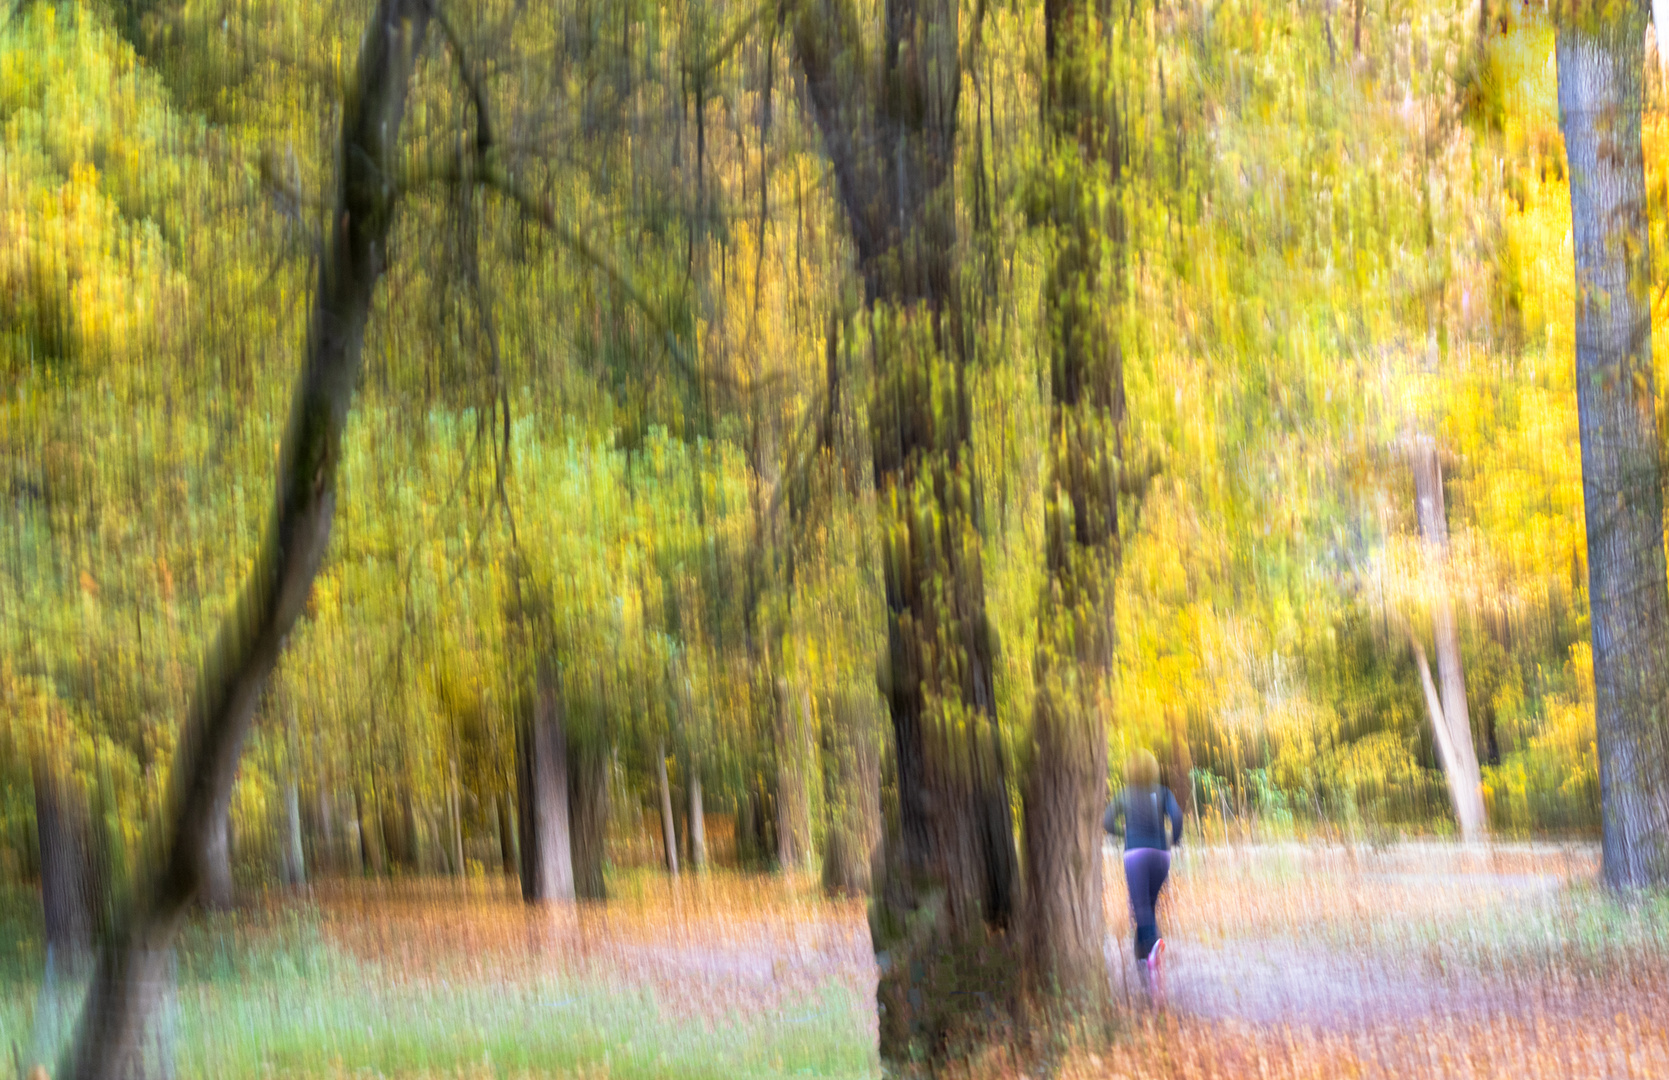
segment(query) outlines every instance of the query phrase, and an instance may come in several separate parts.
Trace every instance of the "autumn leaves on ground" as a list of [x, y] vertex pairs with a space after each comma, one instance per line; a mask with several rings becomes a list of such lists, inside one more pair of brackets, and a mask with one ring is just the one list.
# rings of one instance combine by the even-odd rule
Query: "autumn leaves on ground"
[[[531, 910], [495, 879], [461, 887], [446, 883], [317, 885], [308, 900], [283, 898], [195, 925], [181, 953], [178, 996], [167, 1027], [179, 1076], [875, 1076], [874, 967], [862, 903], [829, 901], [809, 882], [719, 872], [704, 878], [627, 877], [611, 905]], [[1126, 959], [1121, 876], [1108, 873], [1107, 915], [1122, 936], [1107, 943], [1118, 1019], [1116, 1031], [1040, 1058], [999, 1046], [950, 1070], [966, 1077], [1031, 1076], [1041, 1067], [1060, 1077], [1511, 1077], [1662, 1076], [1668, 1068], [1669, 907], [1656, 900], [1621, 904], [1594, 887], [1597, 856], [1591, 847], [1412, 844], [1387, 848], [1291, 844], [1182, 848], [1161, 916], [1169, 944], [1165, 1010], [1151, 1008]], [[39, 949], [25, 938], [19, 951], [36, 959], [0, 992], [0, 1035], [25, 1051], [52, 1026], [39, 980]], [[60, 986], [62, 1008], [78, 999]]]

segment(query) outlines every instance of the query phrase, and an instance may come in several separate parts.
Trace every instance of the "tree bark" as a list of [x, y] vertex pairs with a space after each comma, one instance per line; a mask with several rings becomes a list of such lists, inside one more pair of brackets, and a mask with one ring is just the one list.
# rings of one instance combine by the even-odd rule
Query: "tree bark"
[[1661, 483], [1651, 340], [1651, 263], [1641, 138], [1641, 100], [1647, 8], [1638, 4], [1589, 5], [1566, 13], [1557, 32], [1558, 99], [1569, 165], [1576, 277], [1575, 325], [1576, 373], [1587, 540], [1604, 878], [1612, 887], [1641, 887], [1669, 882], [1669, 642], [1669, 588], [1666, 584]]
[[[1105, 109], [1106, 49], [1091, 0], [1052, 0], [1046, 6], [1045, 121], [1050, 144], [1047, 174], [1055, 235], [1054, 267], [1045, 289], [1049, 330], [1051, 407], [1044, 508], [1047, 579], [1039, 602], [1032, 763], [1024, 784], [1027, 914], [1024, 938], [1035, 988], [1081, 1002], [1100, 1002], [1106, 995], [1100, 813], [1108, 796], [1105, 710], [1114, 656], [1114, 594], [1120, 552], [1118, 512], [1125, 398], [1119, 336], [1103, 312], [1122, 304], [1123, 224], [1119, 211], [1118, 133]], [[1112, 276], [1102, 280], [1103, 238], [1112, 237]]]
[[557, 674], [551, 660], [542, 653], [535, 662], [535, 689], [532, 706], [519, 738], [521, 788], [518, 801], [521, 812], [520, 835], [523, 898], [528, 902], [575, 899], [570, 825], [566, 735]]
[[83, 796], [45, 753], [35, 755], [32, 770], [46, 943], [64, 957], [83, 956], [92, 942], [96, 907], [95, 875], [90, 849], [90, 821]]
[[216, 911], [228, 911], [234, 906], [235, 892], [231, 868], [231, 836], [229, 812], [219, 814], [208, 839], [200, 898], [203, 907]]
[[[1447, 752], [1443, 764], [1456, 816], [1464, 839], [1472, 842], [1483, 838], [1488, 826], [1482, 796], [1481, 775], [1469, 714], [1455, 616], [1447, 580], [1449, 542], [1440, 466], [1434, 442], [1428, 437], [1416, 437], [1412, 450], [1417, 516], [1426, 554], [1435, 646], [1438, 660], [1439, 709], [1430, 713], [1435, 730], [1440, 724], [1446, 733]], [[1430, 680], [1422, 648], [1416, 642], [1423, 679]]]
[[786, 680], [778, 679], [773, 690], [777, 772], [776, 812], [778, 868], [784, 873], [807, 869], [811, 857], [810, 820], [805, 763], [807, 757], [809, 718], [802, 708], [797, 716], [790, 698], [792, 693]]
[[609, 792], [610, 755], [606, 745], [590, 740], [571, 740], [569, 744], [570, 779], [570, 816], [573, 844], [573, 862], [576, 896], [581, 899], [604, 900], [607, 896], [604, 872], [610, 807]]
[[870, 420], [889, 638], [881, 676], [893, 726], [900, 826], [884, 861], [888, 880], [871, 909], [872, 942], [883, 963], [878, 989], [881, 1057], [893, 1063], [938, 1053], [977, 1001], [1010, 1000], [1012, 970], [999, 934], [1014, 913], [1018, 872], [1002, 745], [996, 722], [991, 633], [985, 614], [978, 488], [970, 452], [971, 410], [956, 270], [957, 235], [953, 170], [960, 89], [958, 0], [886, 0], [881, 49], [864, 47], [864, 20], [848, 0], [807, 0], [796, 7], [794, 37], [808, 111], [822, 136], [863, 278], [875, 372]]
[[253, 573], [202, 665], [192, 710], [184, 722], [172, 768], [160, 862], [136, 890], [103, 945], [73, 1042], [56, 1074], [64, 1080], [119, 1080], [133, 1068], [155, 1000], [166, 984], [169, 951], [180, 921], [202, 884], [212, 833], [227, 812], [236, 766], [260, 693], [307, 598], [329, 542], [342, 433], [360, 371], [361, 347], [374, 288], [385, 267], [386, 240], [397, 194], [396, 145], [410, 79], [432, 10], [426, 0], [380, 0], [361, 45], [356, 74], [343, 102], [338, 181], [328, 245], [322, 253], [307, 342], [306, 357], [280, 453], [274, 507]]

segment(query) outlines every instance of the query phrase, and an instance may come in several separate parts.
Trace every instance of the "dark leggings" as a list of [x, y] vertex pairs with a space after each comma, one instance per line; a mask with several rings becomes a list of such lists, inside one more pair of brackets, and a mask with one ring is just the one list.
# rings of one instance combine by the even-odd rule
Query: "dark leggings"
[[1136, 926], [1135, 943], [1135, 955], [1138, 960], [1145, 960], [1159, 937], [1155, 909], [1161, 889], [1167, 877], [1170, 864], [1170, 853], [1164, 850], [1149, 848], [1136, 848], [1125, 851], [1123, 859], [1132, 914]]

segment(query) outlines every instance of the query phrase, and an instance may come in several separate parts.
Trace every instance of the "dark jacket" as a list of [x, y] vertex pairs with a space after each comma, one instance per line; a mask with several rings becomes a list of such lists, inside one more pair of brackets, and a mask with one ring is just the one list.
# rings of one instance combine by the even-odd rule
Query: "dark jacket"
[[[1162, 785], [1126, 788], [1119, 792], [1104, 814], [1103, 827], [1107, 833], [1117, 835], [1122, 818], [1125, 850], [1148, 848], [1162, 850], [1179, 843], [1182, 835], [1183, 820], [1179, 805], [1170, 790]], [[1164, 825], [1166, 816], [1171, 820], [1172, 830], [1168, 844]]]

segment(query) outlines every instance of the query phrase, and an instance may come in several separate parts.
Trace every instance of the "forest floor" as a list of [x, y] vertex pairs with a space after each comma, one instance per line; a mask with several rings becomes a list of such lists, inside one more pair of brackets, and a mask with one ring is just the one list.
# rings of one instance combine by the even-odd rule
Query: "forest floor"
[[[504, 881], [323, 884], [303, 904], [279, 894], [237, 913], [194, 921], [181, 948], [178, 998], [165, 1023], [179, 1076], [295, 1077], [656, 1077], [875, 1076], [874, 967], [861, 903], [824, 901], [810, 882], [722, 873], [670, 883], [658, 873], [621, 874], [609, 905], [530, 913]], [[1669, 900], [1616, 903], [1593, 886], [1598, 858], [1592, 847], [1393, 845], [1387, 848], [1265, 845], [1186, 849], [1179, 854], [1160, 916], [1168, 940], [1166, 1008], [1153, 1008], [1127, 960], [1125, 900], [1116, 854], [1108, 853], [1109, 956], [1124, 1020], [1118, 1039], [1065, 1054], [1050, 1069], [1060, 1079], [1121, 1078], [1497, 1076], [1517, 1079], [1669, 1075]], [[46, 992], [19, 901], [0, 922], [0, 1024], [7, 1055], [47, 1054], [74, 1011], [74, 980]], [[968, 1069], [979, 1078], [1017, 1075], [1000, 1049]]]
[[[1106, 1048], [1072, 1053], [1057, 1074], [1065, 1080], [1097, 1076], [1136, 1078], [1422, 1076], [1552, 1078], [1669, 1076], [1669, 904], [1660, 898], [1620, 904], [1597, 889], [1598, 854], [1593, 846], [1499, 845], [1473, 848], [1432, 843], [1381, 848], [1287, 845], [1182, 850], [1159, 915], [1167, 941], [1164, 1009], [1154, 1009], [1137, 979], [1127, 939], [1116, 943], [1115, 987], [1132, 1020], [1127, 1037]], [[1108, 926], [1128, 926], [1120, 865], [1108, 858]]]

